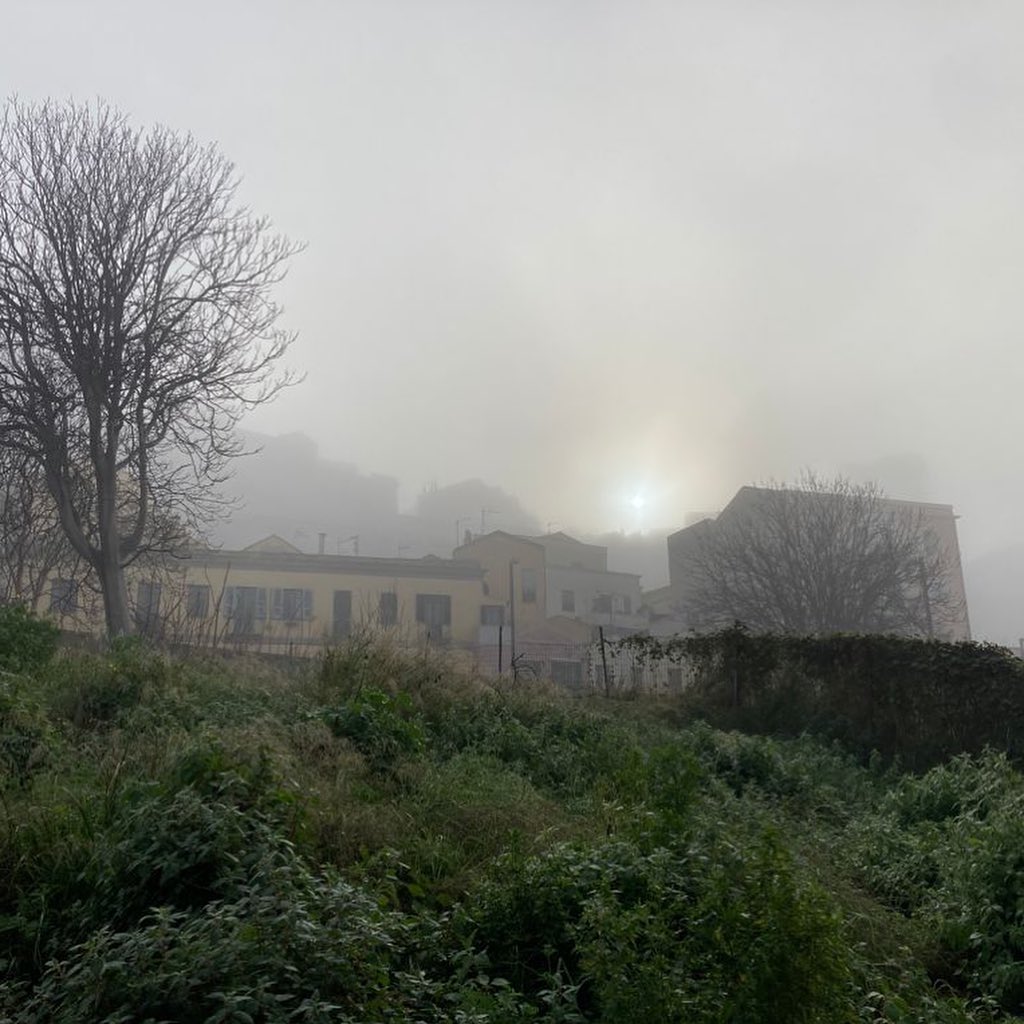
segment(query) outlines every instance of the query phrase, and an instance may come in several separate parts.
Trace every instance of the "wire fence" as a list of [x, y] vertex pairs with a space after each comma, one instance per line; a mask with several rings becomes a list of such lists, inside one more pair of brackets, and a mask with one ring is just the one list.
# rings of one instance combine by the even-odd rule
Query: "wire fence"
[[[461, 667], [486, 678], [504, 678], [522, 682], [547, 681], [573, 696], [668, 696], [682, 693], [695, 677], [691, 665], [642, 657], [633, 649], [622, 648], [602, 635], [595, 640], [576, 642], [546, 642], [518, 640], [513, 650], [507, 631], [498, 629], [495, 642], [457, 642], [446, 637], [389, 635], [389, 641], [408, 651], [425, 650], [449, 653]], [[284, 660], [304, 660], [319, 657], [329, 645], [347, 642], [345, 637], [261, 635], [218, 637], [214, 643], [198, 638], [185, 639], [163, 635], [148, 638], [167, 650], [176, 652], [199, 651], [229, 655], [253, 655]], [[104, 644], [97, 636], [78, 632], [64, 632], [63, 641], [66, 646], [100, 650]]]
[[516, 680], [546, 680], [576, 696], [598, 695], [613, 696], [638, 695], [663, 696], [681, 694], [693, 678], [693, 669], [687, 664], [640, 657], [634, 650], [618, 648], [615, 642], [602, 638], [589, 642], [561, 643], [522, 641], [517, 643], [514, 654], [499, 644], [460, 644], [452, 646], [470, 660], [472, 668], [482, 675], [509, 677]]

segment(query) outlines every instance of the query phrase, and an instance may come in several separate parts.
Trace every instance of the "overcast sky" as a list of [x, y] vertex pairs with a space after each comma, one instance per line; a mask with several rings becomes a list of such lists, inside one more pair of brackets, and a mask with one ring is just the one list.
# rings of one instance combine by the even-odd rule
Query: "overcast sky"
[[720, 507], [743, 482], [793, 477], [804, 467], [879, 475], [891, 495], [954, 503], [966, 558], [1017, 540], [1024, 499], [1024, 166], [1024, 5], [1017, 0], [838, 2], [620, 2], [254, 0], [159, 3], [4, 0], [0, 44], [0, 91], [26, 99], [102, 97], [143, 125], [159, 122], [219, 145], [243, 175], [242, 198], [289, 236], [308, 244], [281, 290], [286, 326], [299, 332], [290, 361], [306, 382], [248, 421], [253, 430], [307, 432], [326, 455], [400, 477], [408, 501], [427, 480], [444, 484], [475, 475], [512, 491], [544, 521], [591, 529], [682, 524], [687, 511]]

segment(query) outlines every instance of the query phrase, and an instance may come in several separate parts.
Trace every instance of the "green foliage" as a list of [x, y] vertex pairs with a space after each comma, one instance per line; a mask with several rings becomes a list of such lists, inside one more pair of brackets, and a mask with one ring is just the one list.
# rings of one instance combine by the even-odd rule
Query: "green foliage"
[[403, 926], [401, 919], [380, 910], [373, 899], [338, 879], [317, 879], [293, 862], [271, 866], [228, 898], [208, 901], [190, 912], [163, 905], [126, 930], [98, 929], [61, 959], [51, 961], [30, 999], [11, 1018], [14, 1024], [89, 1024], [96, 1021], [171, 1020], [182, 1023], [219, 1021], [358, 1021], [398, 1016], [430, 994], [427, 982], [413, 973], [401, 974], [393, 950]]
[[73, 661], [67, 660], [57, 666], [50, 679], [50, 699], [56, 713], [82, 728], [106, 727], [123, 720], [146, 699], [165, 691], [172, 674], [168, 660], [150, 647], [140, 638], [128, 637], [113, 641], [107, 656], [83, 655]]
[[454, 1024], [657, 1020], [708, 1022], [811, 1021], [988, 1024], [1019, 1001], [1018, 936], [1022, 779], [1007, 757], [959, 758], [921, 777], [879, 771], [809, 737], [789, 740], [720, 732], [705, 724], [668, 727], [643, 703], [582, 706], [540, 689], [494, 689], [430, 658], [410, 657], [360, 637], [320, 663], [279, 667], [258, 659], [172, 660], [138, 643], [114, 647], [105, 657], [69, 656], [36, 673], [0, 678], [0, 1021], [415, 1021]]
[[647, 852], [632, 843], [612, 842], [591, 846], [562, 845], [537, 858], [501, 860], [490, 880], [472, 894], [455, 922], [457, 930], [487, 952], [492, 968], [537, 1000], [555, 978], [570, 978], [577, 984], [579, 1009], [584, 1019], [623, 1023], [643, 1019], [684, 1022], [841, 1021], [847, 1013], [848, 954], [841, 941], [837, 919], [823, 894], [799, 877], [777, 839], [765, 832], [744, 836], [744, 846], [697, 831], [684, 846]]
[[968, 984], [974, 992], [991, 996], [1009, 1010], [1024, 1011], [1024, 929], [1020, 926], [1024, 904], [1024, 779], [1003, 754], [990, 753], [978, 758], [962, 756], [919, 777], [905, 776], [880, 802], [876, 812], [851, 827], [851, 853], [870, 890], [893, 907], [923, 923], [936, 939], [932, 970], [955, 984]]
[[383, 691], [367, 688], [360, 691], [350, 699], [335, 707], [324, 710], [320, 716], [336, 735], [347, 738], [363, 753], [374, 770], [380, 771], [390, 768], [400, 755], [414, 753], [422, 749], [424, 742], [423, 730], [414, 712], [411, 701], [407, 694], [400, 693], [393, 697]]
[[614, 770], [626, 752], [636, 747], [635, 735], [602, 716], [590, 715], [537, 695], [530, 696], [487, 694], [467, 701], [451, 701], [428, 718], [431, 751], [441, 759], [466, 751], [473, 751], [495, 759], [526, 777], [538, 788], [568, 797], [588, 792], [596, 779]]
[[640, 659], [691, 664], [697, 679], [683, 699], [689, 712], [719, 726], [787, 736], [809, 733], [839, 741], [865, 758], [875, 750], [912, 768], [927, 768], [961, 752], [979, 753], [988, 745], [1016, 754], [1024, 752], [1024, 664], [1008, 650], [991, 644], [945, 642], [886, 635], [847, 635], [807, 636], [752, 633], [739, 624], [716, 633], [660, 638], [637, 636], [621, 641], [620, 646]]
[[60, 630], [50, 621], [40, 618], [22, 604], [0, 605], [0, 672], [31, 673], [46, 665], [56, 653]]
[[50, 755], [53, 738], [35, 681], [21, 676], [0, 675], [0, 790], [8, 786], [27, 787], [33, 777], [43, 769]]

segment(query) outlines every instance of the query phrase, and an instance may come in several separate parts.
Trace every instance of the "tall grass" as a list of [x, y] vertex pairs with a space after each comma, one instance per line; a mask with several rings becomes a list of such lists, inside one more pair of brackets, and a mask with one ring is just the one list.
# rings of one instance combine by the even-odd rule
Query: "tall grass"
[[292, 665], [245, 658], [172, 658], [136, 643], [101, 654], [67, 654], [26, 672], [0, 676], [0, 1021], [452, 1021], [637, 1021], [722, 1022], [989, 1021], [1014, 1011], [1021, 1003], [1017, 930], [1020, 775], [1005, 759], [961, 760], [920, 779], [864, 767], [842, 752], [808, 739], [785, 742], [662, 720], [639, 702], [575, 704], [547, 686], [494, 685], [461, 672], [436, 654], [409, 655], [365, 635], [315, 661]]

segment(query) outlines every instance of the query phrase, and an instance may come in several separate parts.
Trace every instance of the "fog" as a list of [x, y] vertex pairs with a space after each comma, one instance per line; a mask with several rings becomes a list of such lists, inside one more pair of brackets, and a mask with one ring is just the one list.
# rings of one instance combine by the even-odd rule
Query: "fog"
[[[306, 247], [280, 289], [285, 327], [298, 333], [288, 362], [307, 379], [245, 423], [265, 436], [304, 434], [321, 458], [393, 487], [399, 515], [414, 514], [423, 492], [474, 479], [501, 490], [532, 523], [593, 535], [679, 528], [691, 511], [721, 508], [742, 483], [795, 477], [803, 467], [879, 480], [891, 495], [955, 505], [975, 633], [1009, 641], [1022, 633], [1020, 518], [1024, 486], [1016, 455], [1024, 424], [1021, 390], [1024, 252], [1024, 66], [1018, 57], [1024, 14], [1020, 3], [843, 3], [351, 2], [80, 3], [7, 4], [0, 44], [0, 84], [5, 95], [108, 100], [142, 125], [159, 122], [217, 144], [239, 167], [244, 201]], [[344, 518], [325, 512], [295, 530], [342, 532]], [[250, 517], [269, 516], [254, 484], [244, 496]]]

